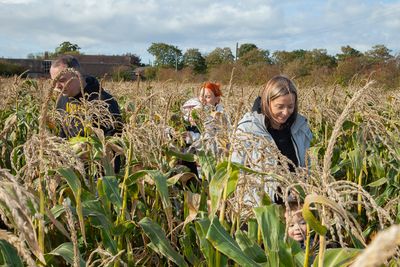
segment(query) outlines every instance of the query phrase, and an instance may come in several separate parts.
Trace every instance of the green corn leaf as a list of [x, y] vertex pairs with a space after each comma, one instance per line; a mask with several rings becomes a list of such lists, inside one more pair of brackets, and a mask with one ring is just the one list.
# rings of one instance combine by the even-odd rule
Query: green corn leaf
[[237, 243], [229, 234], [223, 227], [215, 215], [208, 230], [206, 238], [210, 241], [215, 248], [237, 263], [242, 266], [261, 266], [242, 251], [240, 247]]
[[228, 178], [227, 189], [227, 197], [231, 196], [229, 195], [236, 191], [236, 189], [239, 177], [239, 170], [232, 170]]
[[[65, 210], [63, 206], [64, 205], [55, 205], [51, 210], [45, 209], [46, 210], [46, 214], [45, 221], [46, 219], [46, 224], [50, 222], [66, 237], [70, 240], [71, 240], [70, 234], [69, 233], [65, 228], [63, 224], [57, 220], [56, 221], [56, 217], [60, 216]], [[53, 213], [56, 212], [56, 214]]]
[[211, 224], [209, 219], [207, 218], [203, 218], [197, 221], [196, 220], [195, 226], [197, 235], [200, 242], [200, 249], [207, 260], [207, 265], [210, 266], [214, 266], [215, 260], [215, 250], [210, 242], [206, 238], [207, 233], [210, 225]]
[[139, 171], [137, 172], [136, 172], [132, 174], [127, 178], [126, 182], [126, 186], [128, 186], [128, 187], [132, 185], [138, 181], [136, 180], [138, 180], [148, 174], [144, 171]]
[[[276, 204], [267, 206], [257, 207], [253, 209], [258, 223], [258, 226], [261, 227], [261, 231], [263, 239], [264, 245], [266, 251], [275, 251], [275, 252], [279, 251], [279, 242], [285, 234], [285, 228], [280, 219], [279, 214], [279, 210]], [[273, 231], [270, 229], [274, 229]]]
[[109, 198], [106, 194], [104, 188], [105, 187], [103, 184], [103, 178], [101, 177], [99, 177], [96, 184], [97, 192], [99, 198], [103, 204], [104, 209], [106, 210], [107, 214], [111, 214], [111, 204]]
[[165, 175], [158, 170], [144, 170], [140, 172], [143, 172], [150, 176], [154, 181], [156, 185], [158, 193], [159, 193], [164, 210], [165, 214], [166, 214], [170, 231], [172, 231], [172, 222], [173, 218], [172, 213], [172, 207], [171, 202], [169, 198], [169, 195], [167, 181]]
[[147, 217], [144, 217], [139, 223], [145, 233], [150, 239], [153, 246], [157, 249], [154, 249], [156, 252], [161, 254], [178, 265], [179, 266], [188, 266], [183, 257], [183, 256], [178, 253], [173, 249], [164, 232], [160, 226]]
[[314, 231], [320, 235], [325, 235], [327, 231], [327, 228], [320, 223], [315, 217], [310, 209], [310, 204], [314, 202], [320, 203], [323, 204], [328, 204], [329, 200], [324, 197], [313, 194], [309, 195], [305, 198], [304, 203], [302, 210], [302, 214], [305, 220], [310, 226]]
[[231, 162], [231, 166], [232, 166], [243, 171], [247, 173], [254, 174], [265, 174], [262, 172], [260, 172], [256, 170], [249, 168], [239, 163], [235, 162]]
[[200, 166], [202, 166], [202, 173], [206, 179], [207, 181], [211, 181], [212, 178], [215, 174], [216, 170], [215, 165], [216, 167], [216, 163], [215, 158], [205, 152], [201, 150], [200, 152], [199, 150], [197, 155], [199, 160]]
[[296, 241], [289, 238], [288, 242], [286, 243], [281, 240], [279, 246], [280, 246], [279, 253], [279, 262], [280, 266], [303, 266], [304, 262], [305, 254], [305, 252], [301, 247], [300, 243]]
[[116, 176], [113, 165], [111, 164], [111, 160], [110, 162], [105, 156], [102, 160], [102, 164], [104, 172], [104, 176], [111, 176], [115, 177]]
[[211, 215], [215, 214], [216, 210], [218, 209], [218, 205], [221, 201], [222, 193], [225, 187], [227, 187], [226, 196], [227, 198], [231, 194], [236, 191], [237, 184], [240, 170], [238, 166], [242, 165], [235, 165], [226, 161], [217, 164], [215, 175], [212, 178], [210, 183], [209, 188], [211, 203]]
[[256, 262], [259, 263], [264, 263], [268, 260], [266, 255], [264, 251], [254, 242], [249, 239], [242, 231], [238, 230], [235, 235], [237, 243], [246, 255]]
[[90, 218], [90, 221], [93, 226], [100, 229], [101, 233], [102, 241], [105, 247], [110, 250], [113, 254], [117, 254], [117, 243], [113, 240], [111, 219], [105, 214], [107, 214], [101, 204], [99, 200], [89, 200], [82, 203], [83, 211], [83, 215]]
[[136, 171], [134, 179], [137, 179], [146, 175], [148, 175], [152, 178], [156, 185], [158, 191], [160, 195], [162, 203], [164, 207], [170, 207], [171, 205], [169, 198], [168, 190], [167, 181], [166, 177], [158, 170], [142, 170], [137, 172]]
[[299, 261], [303, 252], [300, 247], [300, 243], [289, 239], [288, 243], [283, 240], [285, 233], [285, 227], [279, 215], [279, 206], [275, 204], [272, 205], [258, 207], [253, 209], [258, 223], [258, 227], [260, 227], [264, 245], [268, 260], [268, 266], [296, 266], [301, 265], [303, 261]]
[[88, 137], [91, 145], [92, 147], [93, 155], [93, 159], [100, 160], [103, 158], [104, 152], [104, 148], [103, 144], [104, 140], [104, 135], [103, 131], [96, 129], [94, 129], [97, 136], [92, 136]]
[[[68, 263], [72, 266], [74, 263], [74, 258], [73, 245], [71, 242], [67, 242], [62, 244], [50, 252], [45, 255], [46, 260], [49, 265], [51, 265], [52, 259], [55, 256], [60, 256]], [[80, 256], [80, 266], [83, 267], [85, 266], [85, 262]]]
[[267, 206], [257, 207], [253, 209], [258, 223], [258, 226], [261, 227], [261, 232], [263, 239], [264, 248], [267, 253], [269, 261], [269, 266], [280, 266], [279, 252], [280, 248], [280, 242], [282, 242], [282, 237], [285, 233], [285, 229], [279, 218], [278, 206], [274, 205]]
[[68, 184], [72, 190], [74, 194], [74, 196], [77, 195], [78, 191], [81, 189], [81, 185], [80, 180], [79, 178], [71, 168], [61, 168], [56, 171], [66, 179]]
[[367, 186], [372, 187], [377, 187], [381, 186], [389, 181], [388, 180], [387, 178], [382, 178], [380, 179], [379, 179], [367, 185]]
[[304, 219], [310, 226], [310, 228], [314, 230], [317, 234], [321, 235], [325, 235], [327, 231], [327, 228], [321, 224], [313, 214], [309, 207], [310, 206], [305, 203], [304, 203], [302, 211], [302, 214]]
[[76, 204], [76, 213], [77, 213], [81, 231], [83, 239], [86, 245], [86, 238], [85, 227], [82, 209], [82, 204], [81, 199], [82, 189], [80, 181], [78, 177], [72, 169], [70, 168], [64, 169], [66, 168], [61, 168], [56, 171], [65, 178], [69, 186], [72, 190], [75, 198]]
[[257, 243], [258, 241], [258, 226], [257, 222], [255, 218], [250, 218], [247, 223], [248, 230], [247, 233], [248, 237], [252, 242]]
[[352, 128], [357, 126], [354, 122], [347, 120], [345, 120], [342, 125], [343, 130], [346, 131]]
[[115, 211], [119, 211], [121, 209], [122, 205], [122, 199], [120, 195], [119, 188], [118, 180], [113, 176], [104, 176], [102, 180], [103, 188], [105, 195], [110, 201], [114, 206]]
[[68, 139], [68, 143], [70, 143], [72, 145], [79, 143], [89, 142], [90, 141], [88, 137], [76, 136], [77, 137], [72, 137]]
[[183, 153], [170, 149], [166, 149], [165, 153], [170, 156], [173, 156], [179, 159], [189, 162], [195, 162], [195, 158], [194, 154], [190, 153]]
[[385, 169], [385, 166], [382, 161], [380, 155], [376, 152], [368, 157], [368, 161], [370, 166], [372, 166], [371, 171], [374, 177], [376, 177], [376, 179], [385, 178], [387, 175], [387, 173]]
[[356, 147], [354, 150], [350, 151], [347, 153], [352, 165], [352, 168], [355, 179], [360, 176], [360, 172], [362, 172], [363, 162], [363, 156], [362, 152], [359, 147]]
[[199, 258], [196, 255], [193, 250], [193, 246], [195, 245], [196, 246], [197, 245], [195, 241], [196, 240], [191, 240], [191, 236], [187, 233], [181, 237], [180, 240], [180, 246], [184, 255], [189, 262], [191, 266], [199, 266], [200, 262], [201, 262]]
[[211, 181], [209, 185], [209, 191], [211, 202], [211, 208], [210, 215], [214, 215], [218, 208], [218, 206], [221, 200], [221, 196], [224, 188], [226, 185], [228, 179], [227, 172], [227, 168], [219, 167], [217, 167], [217, 170]]
[[[323, 265], [325, 267], [340, 267], [351, 266], [351, 264], [356, 256], [359, 255], [362, 250], [361, 249], [347, 248], [336, 248], [334, 249], [327, 249], [324, 256]], [[314, 267], [318, 267], [318, 258], [316, 258], [312, 266]]]
[[60, 215], [64, 213], [65, 210], [64, 209], [63, 205], [54, 205], [56, 206], [52, 206], [54, 207], [50, 210], [53, 215], [55, 219], [59, 217]]
[[119, 224], [114, 227], [112, 232], [113, 236], [116, 236], [129, 235], [133, 234], [137, 228], [137, 224], [135, 222], [131, 221], [124, 221], [124, 222]]
[[6, 241], [4, 240], [0, 240], [0, 262], [1, 266], [8, 266], [23, 267], [24, 265], [19, 256], [16, 249]]

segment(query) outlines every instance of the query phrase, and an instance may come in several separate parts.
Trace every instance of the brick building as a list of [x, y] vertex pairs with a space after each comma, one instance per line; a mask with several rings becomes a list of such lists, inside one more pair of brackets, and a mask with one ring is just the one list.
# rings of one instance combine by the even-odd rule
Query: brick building
[[[117, 56], [95, 55], [73, 55], [79, 60], [83, 73], [89, 74], [101, 78], [107, 75], [111, 75], [116, 69], [121, 68], [129, 69], [134, 62], [134, 58], [130, 56]], [[11, 59], [1, 58], [0, 60], [10, 63], [19, 65], [27, 70], [27, 76], [32, 78], [37, 77], [49, 77], [49, 72], [51, 65], [51, 60], [46, 58], [42, 60], [40, 59]], [[135, 76], [133, 72], [132, 71], [132, 75]], [[136, 77], [132, 77], [133, 79]]]

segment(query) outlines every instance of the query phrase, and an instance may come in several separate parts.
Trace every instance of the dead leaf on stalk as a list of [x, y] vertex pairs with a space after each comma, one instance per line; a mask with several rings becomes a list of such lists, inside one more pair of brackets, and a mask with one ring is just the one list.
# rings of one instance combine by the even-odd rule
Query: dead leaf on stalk
[[192, 178], [198, 179], [197, 178], [197, 177], [194, 173], [188, 172], [184, 172], [186, 173], [180, 173], [176, 175], [175, 175], [167, 180], [167, 185], [169, 186], [173, 185], [179, 181], [182, 182], [183, 185], [186, 185], [186, 182]]
[[118, 155], [124, 155], [124, 149], [120, 146], [110, 142], [109, 141], [106, 145], [107, 149], [110, 149]]
[[187, 223], [192, 222], [197, 216], [199, 210], [201, 195], [199, 194], [193, 193], [189, 191], [185, 191], [184, 196], [189, 213], [189, 214], [185, 219], [183, 228], [185, 227]]

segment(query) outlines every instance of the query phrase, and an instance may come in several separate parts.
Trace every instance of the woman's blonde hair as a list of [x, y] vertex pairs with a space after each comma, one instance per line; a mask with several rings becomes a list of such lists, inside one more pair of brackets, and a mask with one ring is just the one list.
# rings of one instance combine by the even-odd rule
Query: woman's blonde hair
[[264, 89], [261, 94], [261, 108], [262, 112], [265, 116], [265, 122], [267, 127], [271, 127], [272, 116], [270, 106], [270, 102], [281, 96], [284, 96], [288, 94], [293, 94], [295, 98], [295, 104], [294, 111], [285, 123], [280, 127], [283, 128], [290, 127], [295, 120], [298, 112], [298, 104], [297, 89], [293, 81], [286, 77], [281, 75], [277, 75], [279, 76], [275, 76], [268, 81]]

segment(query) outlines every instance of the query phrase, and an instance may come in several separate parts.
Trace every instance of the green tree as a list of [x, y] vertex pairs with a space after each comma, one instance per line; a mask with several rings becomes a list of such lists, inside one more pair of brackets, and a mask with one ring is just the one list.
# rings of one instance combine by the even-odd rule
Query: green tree
[[204, 58], [198, 49], [192, 48], [193, 49], [189, 49], [184, 53], [183, 58], [183, 63], [184, 67], [188, 67], [192, 69], [196, 73], [204, 73], [206, 70], [206, 62]]
[[334, 56], [328, 55], [328, 54], [326, 49], [314, 49], [311, 51], [307, 51], [305, 58], [306, 62], [312, 67], [325, 67], [332, 68], [336, 67], [337, 63], [336, 64], [336, 59]]
[[280, 67], [285, 73], [289, 73], [293, 76], [300, 77], [309, 75], [311, 71], [323, 68], [327, 70], [334, 69], [337, 65], [336, 58], [328, 54], [326, 49], [314, 49], [310, 51], [301, 49], [289, 52], [287, 51], [275, 51], [272, 56], [272, 62]]
[[229, 47], [221, 48], [218, 47], [215, 49], [206, 56], [205, 59], [207, 67], [210, 68], [215, 67], [222, 64], [226, 64], [233, 63], [234, 59], [234, 57], [230, 48]]
[[260, 49], [256, 48], [258, 49], [253, 49], [243, 55], [239, 58], [238, 62], [244, 65], [245, 66], [247, 66], [255, 64], [263, 63], [267, 64], [271, 64], [271, 61], [269, 57], [269, 51]]
[[390, 54], [391, 52], [391, 50], [386, 47], [386, 46], [382, 44], [379, 44], [374, 46], [373, 45], [372, 49], [365, 52], [365, 56], [370, 60], [374, 62], [384, 62], [394, 57]]
[[180, 69], [182, 65], [182, 51], [175, 46], [163, 43], [152, 43], [152, 45], [146, 50], [155, 57], [154, 65], [158, 67], [175, 68]]
[[133, 53], [129, 53], [129, 52], [122, 55], [130, 58], [130, 64], [134, 66], [141, 67], [139, 66], [144, 66], [143, 62], [142, 64], [141, 62], [141, 58], [137, 55]]
[[75, 54], [79, 54], [79, 50], [82, 49], [76, 44], [72, 44], [72, 43], [68, 41], [64, 41], [55, 49], [55, 53], [56, 55], [61, 54], [70, 53]]
[[342, 46], [341, 49], [341, 53], [336, 54], [338, 61], [342, 61], [346, 60], [350, 58], [361, 57], [363, 54], [359, 51], [353, 48], [348, 45], [346, 46]]
[[308, 51], [301, 49], [299, 50], [295, 50], [290, 52], [288, 51], [275, 51], [272, 55], [272, 62], [282, 67], [286, 65], [295, 60], [304, 60]]
[[255, 44], [249, 43], [243, 43], [245, 44], [241, 44], [238, 50], [238, 57], [239, 59], [249, 52], [255, 49], [259, 49], [258, 48]]

